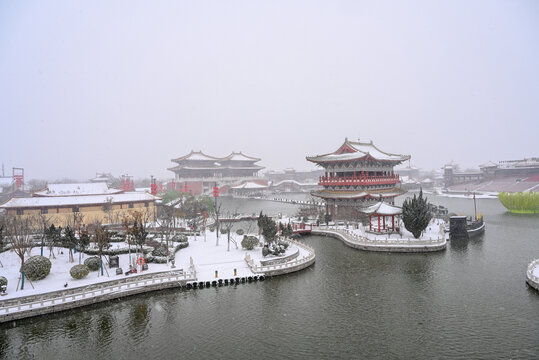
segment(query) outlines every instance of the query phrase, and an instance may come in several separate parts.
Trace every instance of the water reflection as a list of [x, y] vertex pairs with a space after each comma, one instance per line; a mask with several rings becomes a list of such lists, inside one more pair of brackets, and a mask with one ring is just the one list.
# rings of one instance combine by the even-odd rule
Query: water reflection
[[[523, 279], [526, 265], [539, 250], [537, 238], [538, 218], [509, 216], [493, 202], [482, 210], [487, 224], [486, 236], [459, 242], [451, 240], [446, 251], [432, 254], [396, 254], [364, 252], [349, 248], [337, 239], [313, 236], [300, 239], [316, 249], [317, 257], [315, 265], [301, 272], [250, 284], [186, 291], [173, 290], [138, 296], [51, 316], [46, 316], [1, 327], [0, 358], [88, 359], [103, 358], [126, 359], [136, 357], [194, 359], [203, 358], [245, 358], [254, 354], [259, 359], [290, 358], [308, 359], [321, 358], [478, 358], [501, 359], [513, 357], [538, 358], [539, 314], [539, 294], [526, 290]], [[470, 203], [450, 198], [454, 206], [465, 209]], [[271, 212], [278, 213], [279, 203], [271, 203]], [[442, 199], [441, 205], [452, 207]]]

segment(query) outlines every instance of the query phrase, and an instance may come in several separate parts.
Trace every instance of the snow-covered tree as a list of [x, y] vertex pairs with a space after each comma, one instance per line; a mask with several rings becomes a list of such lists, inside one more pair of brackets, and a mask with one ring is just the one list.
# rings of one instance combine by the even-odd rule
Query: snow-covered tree
[[428, 225], [432, 217], [431, 213], [429, 209], [429, 205], [426, 198], [423, 198], [422, 190], [421, 189], [418, 197], [414, 194], [413, 198], [408, 198], [404, 201], [402, 211], [402, 218], [405, 228], [412, 233], [415, 238], [419, 238]]

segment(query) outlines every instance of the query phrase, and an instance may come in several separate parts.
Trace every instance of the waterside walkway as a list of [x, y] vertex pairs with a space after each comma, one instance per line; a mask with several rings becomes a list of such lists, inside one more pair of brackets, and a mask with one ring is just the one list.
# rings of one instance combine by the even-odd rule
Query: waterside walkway
[[[88, 285], [33, 295], [10, 298], [0, 302], [0, 323], [72, 309], [110, 300], [148, 292], [172, 288], [196, 288], [196, 283], [204, 282], [205, 286], [228, 284], [228, 280], [218, 279], [212, 274], [214, 269], [218, 270], [221, 275], [225, 273], [224, 269], [230, 265], [235, 266], [236, 261], [218, 262], [213, 259], [212, 264], [197, 264], [190, 258], [187, 272], [182, 269], [159, 272], [132, 275], [114, 280], [99, 282]], [[301, 270], [313, 264], [315, 260], [315, 254], [312, 248], [302, 243], [292, 240], [287, 240], [291, 246], [289, 248], [293, 250], [284, 256], [265, 259], [253, 258], [248, 253], [244, 255], [242, 249], [235, 252], [229, 252], [230, 260], [239, 259], [244, 256], [245, 272], [236, 281], [244, 282], [249, 278], [258, 278], [262, 276], [276, 276]], [[211, 251], [217, 247], [209, 246], [207, 251]], [[211, 272], [206, 271], [208, 267], [212, 268]]]
[[432, 237], [425, 239], [393, 238], [389, 236], [382, 238], [371, 239], [365, 236], [362, 236], [346, 229], [327, 229], [313, 227], [311, 233], [317, 235], [330, 236], [335, 237], [341, 240], [347, 245], [354, 248], [368, 251], [389, 252], [429, 252], [440, 251], [446, 249], [447, 243], [445, 236], [441, 234], [436, 237]]
[[146, 292], [182, 286], [188, 282], [196, 279], [196, 273], [193, 269], [187, 272], [180, 270], [157, 273], [134, 275], [116, 280], [97, 283], [86, 286], [27, 296], [13, 298], [0, 302], [0, 323], [66, 310], [110, 300]]

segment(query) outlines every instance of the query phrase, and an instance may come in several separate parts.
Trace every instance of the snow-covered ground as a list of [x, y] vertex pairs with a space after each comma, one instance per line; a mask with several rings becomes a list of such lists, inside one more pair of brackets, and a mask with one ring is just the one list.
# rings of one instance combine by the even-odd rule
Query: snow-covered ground
[[[215, 271], [218, 271], [218, 278], [227, 279], [234, 277], [234, 268], [238, 277], [254, 275], [245, 261], [245, 256], [248, 252], [255, 263], [260, 264], [262, 257], [261, 246], [249, 251], [241, 248], [241, 240], [244, 236], [231, 235], [231, 239], [235, 237], [238, 247], [232, 241], [228, 250], [227, 235], [221, 235], [217, 246], [216, 233], [207, 231], [205, 241], [203, 236], [189, 237], [189, 246], [177, 252], [175, 258], [175, 270], [182, 269], [189, 271], [191, 258], [195, 267], [198, 282], [216, 280]], [[0, 275], [8, 278], [7, 295], [1, 296], [0, 300], [49, 292], [66, 289], [65, 285], [67, 282], [67, 288], [84, 286], [101, 282], [125, 278], [126, 274], [116, 275], [116, 269], [106, 267], [107, 272], [102, 277], [98, 271], [90, 272], [86, 278], [78, 280], [72, 278], [69, 272], [72, 266], [79, 264], [79, 253], [73, 255], [75, 262], [69, 262], [69, 250], [62, 248], [54, 248], [55, 258], [50, 258], [52, 265], [50, 273], [45, 279], [33, 282], [25, 281], [24, 290], [16, 291], [20, 273], [20, 261], [14, 252], [6, 251], [0, 254], [0, 260], [3, 266], [0, 270]], [[172, 269], [170, 264], [158, 264], [150, 263], [147, 270], [141, 274], [165, 272]], [[119, 259], [119, 265], [125, 273], [129, 268], [129, 254], [120, 254]], [[288, 249], [285, 256], [300, 250], [300, 257], [309, 255], [307, 250], [292, 244]], [[31, 256], [40, 254], [40, 247], [34, 247], [31, 252]], [[123, 243], [113, 243], [114, 248], [128, 246]], [[44, 248], [44, 256], [49, 257], [49, 248]], [[81, 264], [89, 255], [81, 254]], [[137, 256], [131, 253], [131, 261], [136, 261]], [[130, 277], [138, 276], [131, 273]]]
[[539, 278], [539, 262], [538, 262], [536, 263], [535, 264], [535, 265], [532, 270], [532, 275], [536, 277], [537, 278]]
[[[400, 229], [400, 233], [389, 233], [383, 232], [379, 233], [366, 231], [369, 229], [360, 225], [358, 229], [353, 228], [353, 226], [348, 226], [338, 225], [336, 229], [346, 230], [358, 236], [367, 238], [371, 240], [400, 239], [410, 239], [415, 240], [412, 233], [406, 230], [401, 220], [394, 225]], [[434, 218], [420, 237], [419, 240], [428, 240], [435, 239], [446, 236], [444, 229], [445, 224], [443, 220]], [[373, 230], [377, 228], [377, 222], [376, 218], [373, 218], [372, 226]], [[335, 226], [330, 226], [329, 229], [335, 229]], [[390, 222], [385, 225], [387, 226], [391, 226]], [[325, 226], [321, 226], [320, 229], [325, 229]]]

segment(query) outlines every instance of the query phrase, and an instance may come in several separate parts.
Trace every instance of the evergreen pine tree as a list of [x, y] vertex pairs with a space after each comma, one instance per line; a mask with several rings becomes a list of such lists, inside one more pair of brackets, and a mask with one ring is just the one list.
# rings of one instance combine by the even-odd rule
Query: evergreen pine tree
[[425, 230], [429, 223], [432, 217], [429, 209], [429, 205], [426, 198], [423, 199], [422, 190], [420, 190], [419, 196], [414, 195], [412, 199], [408, 198], [404, 201], [402, 209], [403, 209], [403, 213], [402, 218], [406, 229], [411, 232], [416, 239], [419, 238], [423, 230]]

